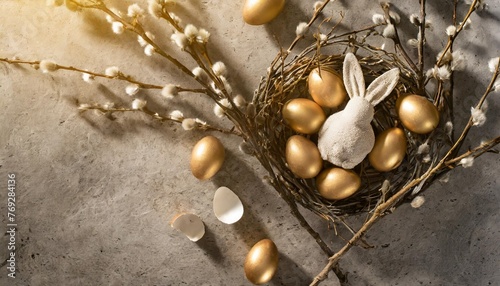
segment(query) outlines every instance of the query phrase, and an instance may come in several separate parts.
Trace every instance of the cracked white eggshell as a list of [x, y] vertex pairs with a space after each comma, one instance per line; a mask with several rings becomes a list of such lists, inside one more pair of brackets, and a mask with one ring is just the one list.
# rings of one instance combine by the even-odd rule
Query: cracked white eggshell
[[215, 193], [213, 201], [213, 209], [216, 216], [220, 221], [226, 224], [232, 224], [240, 220], [244, 212], [244, 208], [242, 203], [238, 196], [232, 191], [226, 187], [219, 187]]
[[187, 236], [190, 240], [196, 242], [204, 236], [205, 232], [205, 227], [203, 221], [196, 215], [188, 213], [184, 213], [186, 214], [181, 214], [177, 216], [173, 219], [171, 223], [171, 227], [181, 232]]

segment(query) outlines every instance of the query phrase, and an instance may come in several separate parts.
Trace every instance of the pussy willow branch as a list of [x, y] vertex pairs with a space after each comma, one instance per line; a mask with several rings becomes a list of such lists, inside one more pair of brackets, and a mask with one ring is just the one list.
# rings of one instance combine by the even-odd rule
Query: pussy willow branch
[[[71, 66], [67, 66], [56, 64], [58, 70], [64, 70], [84, 73], [88, 74], [93, 77], [104, 78], [112, 80], [116, 80], [125, 81], [133, 84], [137, 84], [140, 88], [145, 89], [161, 89], [164, 87], [159, 85], [147, 83], [137, 80], [133, 79], [133, 77], [124, 73], [120, 71], [117, 76], [111, 76], [104, 74], [91, 71], [84, 69]], [[41, 61], [32, 61], [17, 59], [0, 58], [0, 62], [5, 62], [11, 64], [22, 64], [34, 66], [39, 65]], [[206, 89], [195, 89], [176, 86], [179, 92], [188, 92], [206, 94]]]
[[[105, 4], [102, 3], [89, 8], [100, 10], [107, 14], [115, 20], [121, 23], [128, 30], [140, 36], [149, 44], [153, 47], [155, 52], [172, 63], [187, 75], [195, 80], [205, 88], [205, 94], [209, 96], [218, 105], [225, 111], [228, 117], [245, 138], [246, 138], [245, 134], [248, 134], [248, 127], [245, 119], [242, 113], [238, 111], [238, 109], [233, 100], [231, 95], [227, 91], [224, 85], [219, 78], [215, 76], [211, 68], [208, 68], [202, 61], [194, 49], [187, 52], [200, 66], [209, 76], [217, 87], [222, 93], [222, 95], [220, 95], [212, 89], [208, 83], [195, 76], [185, 65], [162, 49], [159, 45], [150, 38], [143, 27], [137, 19], [134, 19], [132, 23], [128, 22], [108, 8]], [[220, 103], [220, 99], [227, 98], [232, 108], [227, 108]], [[162, 18], [167, 19], [171, 19], [170, 15], [164, 11], [165, 7], [162, 8]], [[195, 40], [190, 43], [190, 46], [194, 45], [198, 45]], [[204, 51], [204, 56], [208, 58], [208, 54]], [[81, 7], [88, 8], [88, 7], [80, 5]], [[209, 65], [211, 62], [209, 59]]]
[[[491, 79], [486, 91], [481, 98], [475, 108], [480, 109], [483, 105], [487, 97], [491, 92], [496, 81], [499, 75], [500, 64], [500, 60], [496, 67], [495, 71]], [[463, 140], [467, 136], [469, 131], [473, 125], [473, 120], [472, 116], [471, 116], [464, 130], [460, 136], [457, 140], [458, 144], [456, 151], [450, 150], [447, 155], [449, 156], [451, 154], [456, 154], [462, 145], [463, 144]]]
[[[191, 53], [189, 54], [194, 53], [194, 55], [190, 55], [196, 57], [198, 52], [202, 55], [202, 56], [207, 62], [210, 67], [212, 66], [212, 61], [208, 54], [207, 48], [206, 47], [206, 43], [199, 43], [196, 41], [194, 41], [191, 46], [194, 50], [189, 52]], [[165, 12], [162, 8], [162, 12], [160, 18], [161, 18], [167, 21], [174, 29], [180, 33], [184, 33], [184, 28], [179, 25], [172, 17], [168, 12]], [[203, 60], [200, 57], [199, 60]], [[205, 66], [204, 62], [202, 66]]]
[[[112, 11], [100, 0], [92, 1], [93, 4], [86, 4], [79, 1], [73, 0], [68, 0], [77, 6], [84, 9], [94, 9], [99, 10], [105, 13], [111, 17], [116, 21], [121, 23], [125, 29], [133, 32], [142, 37], [146, 42], [154, 47], [156, 53], [160, 55], [165, 58], [176, 66], [182, 71], [190, 77], [195, 78], [190, 69], [189, 69], [179, 61], [167, 53], [157, 44], [153, 40], [147, 36], [145, 31], [139, 23], [138, 21], [131, 23], [125, 20], [121, 17]], [[199, 84], [206, 85], [203, 81], [198, 80]]]
[[208, 88], [207, 84], [200, 80], [196, 78], [192, 72], [186, 66], [166, 52], [155, 42], [151, 38], [146, 35], [146, 32], [140, 23], [136, 21], [132, 24], [122, 18], [109, 9], [106, 5], [102, 4], [91, 8], [95, 9], [100, 10], [105, 13], [111, 17], [116, 21], [121, 22], [125, 29], [131, 31], [141, 37], [149, 44], [153, 47], [155, 52], [169, 61], [179, 68], [183, 72], [190, 77], [196, 80], [203, 86]]
[[[325, 0], [321, 6], [316, 10], [311, 18], [307, 24], [308, 30], [311, 26], [316, 20], [322, 12], [323, 10], [330, 1], [331, 0]], [[286, 58], [291, 52], [295, 46], [303, 37], [304, 36], [300, 36], [298, 34], [287, 50], [284, 56], [283, 60], [286, 59]]]
[[[457, 166], [462, 159], [471, 156], [474, 158], [476, 158], [487, 152], [493, 152], [493, 151], [492, 148], [497, 145], [500, 144], [500, 136], [495, 138], [488, 141], [482, 143], [478, 146], [477, 147], [466, 152], [461, 155], [458, 156], [445, 162], [445, 165], [449, 168], [453, 168]], [[495, 149], [494, 153], [499, 153]]]
[[[408, 54], [405, 49], [401, 43], [398, 33], [398, 29], [394, 28], [395, 34], [393, 39], [396, 49], [402, 56], [405, 61], [410, 67], [412, 71], [418, 74], [418, 72], [419, 68], [417, 66]], [[382, 2], [384, 3], [381, 3], [382, 8], [385, 14], [385, 17], [389, 23], [395, 27], [395, 23], [391, 16], [390, 15], [390, 4], [386, 2]]]
[[[102, 11], [123, 25], [125, 29], [131, 31], [144, 39], [149, 44], [153, 47], [155, 52], [170, 61], [185, 73], [206, 88], [200, 89], [195, 89], [178, 87], [178, 91], [183, 92], [187, 91], [201, 93], [207, 95], [215, 101], [226, 113], [236, 127], [241, 131], [245, 131], [246, 127], [241, 124], [245, 120], [241, 112], [234, 112], [237, 108], [232, 100], [229, 101], [233, 108], [231, 109], [224, 106], [218, 101], [221, 97], [205, 82], [196, 77], [188, 68], [179, 61], [167, 53], [149, 37], [139, 21], [135, 17], [130, 23], [115, 13], [105, 5], [102, 1], [98, 0], [83, 2], [69, 0], [75, 5], [83, 9], [94, 9]], [[135, 80], [128, 76], [120, 72], [118, 75], [113, 77], [98, 73], [92, 72], [82, 69], [69, 66], [56, 65], [58, 69], [62, 69], [87, 73], [92, 76], [105, 78], [122, 80], [137, 84], [142, 88], [159, 89], [164, 88], [158, 85], [148, 84]], [[203, 65], [200, 68], [203, 68], [222, 92], [225, 98], [231, 99], [231, 97], [227, 92], [224, 85], [213, 73], [212, 70]], [[40, 61], [31, 61], [33, 62], [3, 59], [6, 63], [40, 64]], [[196, 53], [189, 53], [192, 58], [199, 64], [203, 64], [202, 63]], [[170, 15], [162, 10], [163, 18], [171, 19]], [[204, 51], [204, 55], [208, 58], [204, 46], [199, 49]], [[239, 135], [245, 138], [244, 133], [238, 131]], [[191, 45], [195, 44], [195, 40]]]
[[[237, 110], [237, 107], [232, 99], [232, 95], [226, 90], [226, 87], [219, 77], [215, 75], [212, 69], [213, 62], [208, 53], [207, 47], [207, 43], [200, 43], [195, 40], [183, 51], [188, 53], [191, 57], [191, 58], [195, 60], [199, 66], [201, 68], [206, 72], [217, 87], [222, 92], [224, 96], [218, 98], [227, 98], [233, 110]], [[184, 33], [184, 28], [178, 24], [166, 10], [165, 6], [163, 6], [161, 12], [160, 18], [166, 20], [176, 31], [180, 33]], [[239, 118], [234, 118], [233, 123], [238, 126], [241, 119], [244, 119], [238, 114], [229, 114]], [[228, 111], [227, 107], [226, 107], [221, 104], [216, 100], [216, 102], [223, 110]], [[238, 127], [242, 130], [242, 125]], [[216, 92], [213, 96], [217, 97]], [[140, 22], [136, 24], [140, 26]]]
[[[353, 246], [357, 245], [358, 242], [374, 224], [380, 220], [387, 212], [414, 187], [427, 180], [440, 171], [444, 169], [449, 168], [452, 163], [456, 163], [456, 158], [449, 159], [454, 151], [459, 149], [466, 137], [470, 129], [473, 125], [473, 119], [471, 115], [467, 124], [464, 128], [460, 136], [449, 150], [435, 166], [431, 165], [425, 173], [419, 177], [413, 180], [401, 189], [386, 201], [375, 208], [372, 215], [362, 226], [356, 233], [339, 251], [329, 258], [329, 262], [319, 274], [315, 277], [310, 286], [317, 285], [328, 276], [329, 271], [336, 265], [342, 256], [350, 250]], [[491, 149], [495, 146], [500, 143], [500, 136], [490, 141], [477, 147], [473, 153], [467, 152], [463, 154], [460, 158], [474, 154], [478, 156]], [[494, 83], [498, 76], [500, 65], [499, 63], [490, 81], [490, 83], [475, 108], [480, 108], [492, 90]]]
[[[276, 56], [276, 57], [270, 65], [271, 71], [279, 62], [283, 63], [288, 56], [292, 51], [298, 42], [304, 38], [304, 36], [297, 35], [295, 39], [292, 42], [286, 51], [283, 51]], [[323, 4], [316, 10], [315, 11], [313, 15], [307, 24], [307, 25], [308, 30], [311, 26], [317, 19], [319, 17], [326, 6], [331, 0], [324, 0]]]
[[[134, 18], [133, 22], [129, 22], [124, 19], [109, 9], [104, 3], [100, 2], [101, 3], [91, 6], [79, 4], [78, 5], [83, 8], [88, 8], [100, 10], [122, 24], [126, 30], [128, 30], [136, 34], [141, 37], [154, 48], [154, 52], [171, 62], [187, 75], [195, 80], [205, 88], [205, 94], [212, 98], [217, 103], [221, 97], [214, 91], [211, 88], [208, 83], [195, 76], [190, 69], [188, 69], [185, 65], [165, 51], [154, 41], [147, 34], [145, 30], [138, 20]], [[200, 60], [196, 53], [189, 53], [195, 61], [213, 78], [213, 75], [210, 68], [209, 70]], [[162, 18], [167, 19], [171, 18], [169, 14], [162, 10]], [[214, 80], [215, 83], [219, 83], [219, 89], [225, 92], [225, 87], [218, 81]], [[189, 45], [193, 45], [195, 41]], [[238, 124], [234, 120], [233, 123]], [[229, 97], [226, 92], [226, 97]], [[240, 129], [242, 127], [237, 125]]]
[[[140, 112], [145, 114], [153, 118], [162, 122], [168, 121], [177, 123], [181, 124], [185, 118], [180, 119], [176, 119], [168, 116], [162, 115], [149, 109], [145, 107], [141, 109], [121, 108], [112, 108], [101, 106], [103, 105], [93, 104], [95, 105], [90, 105], [83, 108], [82, 107], [82, 111], [91, 110], [97, 110], [103, 113], [115, 113], [122, 112], [120, 113], [130, 112], [134, 113], [135, 112]], [[208, 131], [216, 131], [221, 133], [234, 135], [241, 136], [241, 133], [233, 128], [234, 129], [227, 129], [219, 127], [214, 126], [209, 124], [203, 124], [199, 123], [195, 126], [197, 130]]]
[[[58, 70], [66, 70], [76, 72], [86, 73], [92, 76], [114, 80], [126, 81], [135, 84], [144, 89], [162, 89], [163, 86], [152, 84], [150, 84], [135, 80], [132, 77], [121, 72], [116, 76], [110, 76], [71, 66], [67, 66], [56, 64]], [[170, 118], [172, 117], [162, 116], [157, 113], [145, 108], [141, 110], [137, 110], [129, 108], [106, 108], [103, 106], [96, 104], [92, 104], [87, 107], [83, 108], [83, 110], [98, 110], [104, 113], [115, 112], [142, 112], [152, 117], [161, 121], [170, 121], [178, 123], [182, 123], [182, 120]], [[198, 124], [196, 129], [206, 131], [206, 130], [213, 131], [217, 131], [222, 133], [236, 135], [241, 137], [242, 135], [240, 131], [234, 129], [226, 129], [206, 124]], [[39, 65], [41, 61], [31, 61], [15, 59], [0, 58], [0, 62], [5, 62], [9, 64], [22, 64], [34, 66]], [[185, 88], [177, 86], [178, 92], [189, 92], [206, 94], [206, 89], [197, 89]]]
[[[455, 27], [457, 27], [455, 34], [449, 36], [447, 44], [440, 57], [437, 61], [436, 66], [440, 66], [446, 54], [453, 52], [453, 46], [454, 42], [458, 35], [464, 28], [473, 12], [476, 10], [477, 0], [474, 1], [470, 4], [469, 9], [460, 25], [457, 25], [457, 12], [458, 0], [454, 0], [453, 5], [452, 22]], [[454, 81], [455, 73], [451, 69], [450, 84], [448, 92], [443, 92], [443, 81], [437, 79], [437, 86], [436, 95], [434, 96], [435, 104], [440, 107], [443, 103], [443, 99], [450, 102], [446, 104], [450, 107], [449, 114], [449, 121], [454, 122], [453, 102], [454, 88]], [[456, 148], [452, 155], [455, 156], [458, 154], [460, 148]], [[424, 88], [431, 78], [431, 76], [424, 81]], [[453, 129], [451, 133], [451, 138], [454, 138], [455, 131]], [[425, 37], [422, 37], [419, 44], [423, 44], [423, 41], [425, 41]]]
[[436, 65], [439, 66], [441, 65], [445, 55], [450, 49], [451, 48], [454, 41], [467, 24], [467, 22], [472, 14], [477, 8], [476, 6], [478, 0], [474, 0], [470, 6], [468, 11], [463, 20], [457, 28], [455, 34], [449, 37], [447, 44], [443, 50], [441, 55], [439, 59], [437, 61]]

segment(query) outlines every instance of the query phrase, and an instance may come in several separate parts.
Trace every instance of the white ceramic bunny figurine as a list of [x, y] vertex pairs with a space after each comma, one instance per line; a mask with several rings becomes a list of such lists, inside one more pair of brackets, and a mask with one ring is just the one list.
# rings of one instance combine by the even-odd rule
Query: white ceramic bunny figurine
[[357, 59], [352, 53], [348, 53], [345, 57], [343, 69], [343, 77], [345, 87], [350, 99], [344, 110], [333, 114], [327, 119], [319, 132], [318, 147], [322, 158], [332, 163], [345, 169], [351, 169], [361, 162], [372, 149], [375, 141], [375, 136], [370, 123], [373, 119], [375, 106], [389, 95], [395, 87], [399, 79], [399, 69], [395, 68], [386, 72], [374, 80], [365, 91], [365, 83], [361, 67]]

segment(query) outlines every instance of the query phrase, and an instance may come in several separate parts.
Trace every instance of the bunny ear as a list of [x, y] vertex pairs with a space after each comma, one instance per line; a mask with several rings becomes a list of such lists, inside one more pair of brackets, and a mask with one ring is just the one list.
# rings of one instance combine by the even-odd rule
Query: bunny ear
[[365, 83], [361, 67], [355, 55], [351, 53], [347, 53], [345, 57], [343, 71], [344, 84], [347, 92], [350, 97], [351, 98], [355, 96], [364, 97], [365, 93]]
[[373, 81], [369, 86], [366, 91], [366, 95], [365, 99], [369, 101], [373, 106], [375, 106], [384, 99], [392, 92], [399, 80], [399, 74], [400, 72], [398, 68], [393, 68], [380, 76]]

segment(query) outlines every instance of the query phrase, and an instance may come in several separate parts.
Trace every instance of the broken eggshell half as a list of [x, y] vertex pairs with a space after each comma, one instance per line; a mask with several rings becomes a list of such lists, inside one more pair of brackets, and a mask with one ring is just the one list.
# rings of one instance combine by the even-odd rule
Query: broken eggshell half
[[226, 187], [219, 187], [215, 193], [213, 201], [213, 209], [216, 216], [220, 221], [226, 224], [232, 224], [240, 220], [243, 215], [244, 211], [243, 205], [241, 201], [237, 195], [233, 191]]
[[196, 215], [189, 213], [185, 213], [175, 216], [171, 223], [171, 227], [181, 232], [187, 236], [191, 241], [196, 242], [204, 236], [205, 232], [205, 227], [203, 221]]

